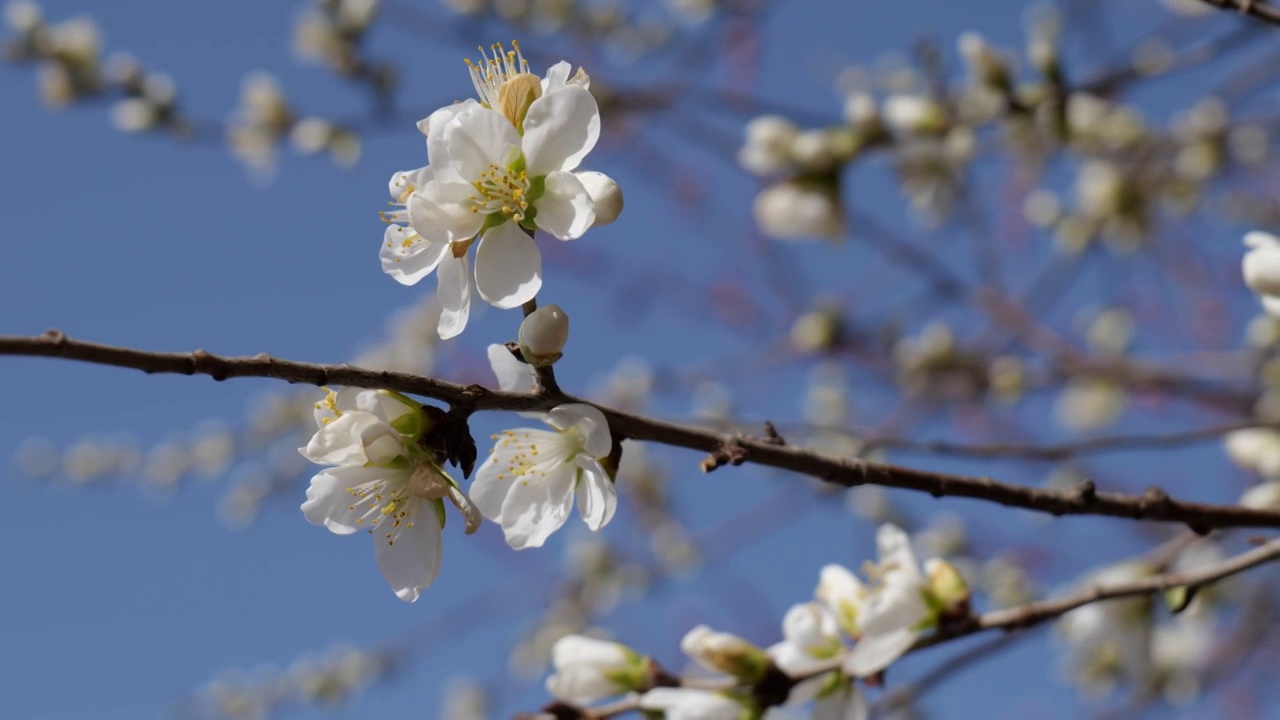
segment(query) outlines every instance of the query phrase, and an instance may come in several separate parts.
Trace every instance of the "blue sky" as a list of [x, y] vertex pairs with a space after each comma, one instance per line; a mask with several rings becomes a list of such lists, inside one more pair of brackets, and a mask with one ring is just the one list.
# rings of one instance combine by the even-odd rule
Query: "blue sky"
[[[449, 527], [442, 576], [416, 605], [403, 604], [381, 583], [365, 538], [339, 538], [307, 524], [296, 509], [304, 489], [271, 505], [254, 528], [235, 534], [221, 527], [214, 510], [220, 483], [186, 483], [172, 498], [154, 498], [126, 485], [35, 485], [12, 473], [4, 479], [14, 506], [1, 528], [0, 702], [15, 718], [159, 717], [224, 668], [279, 664], [338, 642], [403, 648], [412, 660], [401, 673], [333, 714], [434, 716], [442, 680], [461, 673], [500, 681], [509, 645], [544, 606], [562, 559], [566, 531], [544, 550], [512, 554], [492, 526], [470, 539]], [[31, 68], [0, 66], [0, 185], [5, 195], [0, 246], [0, 334], [34, 334], [54, 326], [74, 337], [139, 347], [342, 361], [380, 333], [384, 316], [434, 287], [403, 288], [381, 274], [376, 259], [388, 175], [426, 161], [412, 119], [366, 138], [364, 158], [352, 172], [287, 152], [273, 184], [257, 187], [217, 142], [183, 145], [166, 138], [124, 137], [107, 125], [104, 106], [52, 112], [37, 102]], [[796, 419], [806, 368], [752, 374], [751, 348], [781, 336], [797, 308], [832, 292], [855, 308], [878, 308], [911, 292], [881, 258], [860, 245], [771, 248], [807, 278], [798, 301], [772, 290], [748, 227], [753, 182], [713, 150], [678, 138], [678, 130], [654, 121], [644, 134], [668, 161], [700, 173], [710, 197], [672, 213], [682, 186], [637, 164], [651, 157], [610, 126], [588, 164], [619, 179], [629, 203], [621, 221], [549, 256], [544, 296], [570, 313], [575, 331], [559, 374], [568, 389], [583, 389], [629, 354], [647, 355], [662, 369], [725, 363], [733, 372], [743, 418]], [[726, 470], [702, 477], [691, 453], [663, 453], [689, 524], [704, 528], [761, 502], [809, 508], [808, 522], [788, 522], [768, 540], [731, 554], [701, 579], [664, 586], [650, 601], [625, 603], [607, 626], [620, 637], [675, 663], [679, 636], [694, 623], [708, 620], [768, 643], [786, 606], [806, 598], [823, 563], [857, 566], [872, 554], [870, 526], [850, 516], [840, 498], [778, 473]], [[111, 49], [125, 49], [176, 78], [184, 109], [193, 117], [218, 121], [234, 106], [244, 73], [268, 68], [302, 109], [340, 117], [360, 116], [367, 104], [360, 90], [290, 56], [287, 38], [298, 3], [170, 3], [152, 0], [48, 2], [51, 18], [91, 12]], [[975, 27], [1002, 46], [1021, 46], [1022, 2], [780, 2], [762, 33], [758, 76], [746, 90], [835, 121], [840, 108], [831, 84], [837, 70], [932, 36], [950, 50], [956, 33]], [[236, 423], [268, 381], [164, 377], [49, 361], [4, 358], [0, 382], [11, 411], [0, 416], [0, 457], [10, 457], [23, 439], [37, 435], [64, 444], [89, 433], [130, 434], [149, 444], [186, 432], [208, 417]], [[928, 701], [943, 717], [1074, 717], [1077, 699], [1055, 680], [1053, 647], [1035, 638], [941, 688]], [[948, 506], [969, 520], [981, 555], [1015, 544], [1061, 553], [1045, 580], [1060, 583], [1097, 559], [1139, 548], [1140, 535], [1087, 519], [1041, 523], [960, 500]], [[403, 74], [402, 106], [425, 107], [470, 95], [460, 49], [381, 22], [370, 37], [372, 55], [397, 61]], [[1237, 496], [1245, 480], [1222, 471], [1216, 447], [1102, 461], [1096, 466], [1139, 489], [1159, 478], [1195, 497], [1227, 501]], [[447, 352], [442, 372], [458, 378], [484, 379], [483, 346], [514, 337], [519, 315], [488, 309]], [[856, 205], [898, 229], [915, 228], [881, 161], [858, 168], [849, 186]], [[737, 329], [708, 326], [703, 313], [709, 285], [737, 289], [760, 309]], [[669, 73], [722, 88], [735, 77], [701, 67], [623, 69], [606, 63], [592, 75], [624, 79]], [[1155, 3], [1132, 0], [1111, 10], [1118, 48], [1161, 15]], [[866, 378], [854, 378], [856, 423], [875, 426], [893, 406]], [[498, 699], [502, 711], [531, 709], [545, 700], [536, 683], [506, 687]], [[1040, 267], [1047, 255], [1041, 239], [1007, 251], [1014, 272]], [[1223, 347], [1237, 343], [1249, 298], [1234, 287]], [[1164, 83], [1143, 98], [1155, 118], [1188, 96]], [[508, 39], [510, 29], [459, 25], [460, 46]], [[957, 240], [938, 232], [923, 236], [966, 273], [968, 256]], [[1234, 228], [1207, 227], [1221, 237], [1206, 253], [1225, 259], [1239, 246]], [[1040, 472], [997, 462], [982, 471], [1035, 483]], [[659, 398], [654, 413], [687, 417], [687, 394]], [[905, 661], [902, 678], [923, 670], [950, 653], [939, 650]], [[607, 531], [636, 546], [643, 538], [626, 516]], [[925, 457], [918, 463], [968, 473], [980, 466]], [[940, 507], [929, 499], [903, 498], [919, 519]], [[918, 428], [933, 437], [956, 430], [945, 418]], [[1102, 274], [1083, 286], [1089, 292], [1113, 292]], [[683, 294], [659, 282], [674, 276], [695, 290]], [[1165, 427], [1195, 420], [1190, 413], [1171, 413]], [[478, 420], [480, 438], [506, 418]], [[715, 120], [734, 139], [741, 120]], [[1047, 420], [1031, 419], [1026, 427], [1054, 434]], [[863, 279], [855, 288], [841, 287], [850, 272]], [[1043, 418], [1047, 405], [1040, 402], [1026, 417]], [[1209, 468], [1222, 482], [1199, 482]]]

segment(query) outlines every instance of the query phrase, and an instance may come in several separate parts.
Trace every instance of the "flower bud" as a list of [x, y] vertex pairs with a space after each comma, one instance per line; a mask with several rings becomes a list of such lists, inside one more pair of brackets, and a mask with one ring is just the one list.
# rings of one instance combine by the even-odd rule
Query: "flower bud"
[[592, 171], [576, 172], [577, 179], [582, 183], [595, 206], [595, 219], [592, 227], [600, 227], [613, 223], [623, 210], [624, 203], [623, 194], [615, 181], [603, 173]]
[[683, 652], [709, 669], [725, 672], [744, 682], [753, 683], [762, 678], [769, 666], [770, 660], [763, 650], [742, 638], [732, 634], [716, 632], [706, 625], [699, 625], [688, 632], [680, 643]]
[[937, 601], [942, 615], [952, 617], [965, 615], [969, 612], [970, 591], [965, 579], [954, 566], [944, 560], [934, 558], [926, 562], [924, 567], [928, 580], [930, 592]]
[[580, 635], [567, 635], [556, 642], [552, 649], [552, 661], [554, 672], [546, 681], [547, 690], [554, 697], [562, 701], [579, 705], [586, 705], [608, 697], [645, 688], [649, 673], [648, 660], [622, 644], [592, 638]]
[[521, 354], [529, 364], [535, 367], [545, 367], [553, 364], [561, 357], [563, 348], [568, 338], [569, 326], [568, 317], [558, 305], [553, 304], [540, 307], [524, 319], [519, 330], [519, 343]]

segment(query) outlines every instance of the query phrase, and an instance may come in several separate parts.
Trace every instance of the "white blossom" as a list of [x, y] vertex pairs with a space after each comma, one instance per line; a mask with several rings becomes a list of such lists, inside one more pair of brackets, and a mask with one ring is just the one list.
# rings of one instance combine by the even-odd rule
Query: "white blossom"
[[838, 197], [832, 189], [807, 186], [796, 182], [780, 182], [760, 191], [753, 204], [753, 215], [762, 232], [769, 237], [786, 240], [819, 238], [840, 239], [845, 233], [844, 213]]
[[648, 676], [647, 660], [624, 645], [575, 634], [560, 638], [552, 647], [552, 661], [554, 673], [546, 679], [547, 690], [554, 697], [565, 702], [584, 705], [640, 688]]
[[[793, 677], [811, 674], [815, 664], [830, 660], [845, 651], [840, 625], [827, 607], [820, 603], [810, 602], [793, 606], [784, 617], [782, 627], [784, 640], [767, 649], [777, 668]], [[815, 703], [811, 717], [823, 720], [851, 720], [865, 718], [868, 712], [865, 701], [855, 684], [838, 671], [831, 671], [802, 680], [793, 687], [788, 698], [788, 704]]]
[[934, 612], [926, 601], [929, 596], [928, 582], [915, 557], [907, 534], [891, 523], [880, 527], [876, 536], [880, 562], [867, 571], [875, 584], [860, 610], [858, 622], [860, 637], [844, 662], [844, 671], [853, 677], [865, 677], [881, 671], [904, 653], [914, 644], [920, 633], [935, 621]]
[[613, 481], [601, 461], [607, 458], [612, 448], [612, 439], [604, 415], [593, 406], [573, 403], [558, 406], [541, 418], [551, 427], [551, 431], [526, 428], [508, 430], [494, 436], [496, 443], [489, 457], [479, 469], [471, 490], [474, 501], [485, 518], [501, 525], [508, 544], [515, 549], [541, 546], [547, 538], [564, 524], [572, 510], [576, 493], [579, 514], [590, 529], [596, 531], [608, 523], [616, 510], [617, 496]]
[[446, 520], [443, 498], [448, 497], [465, 515], [468, 534], [479, 527], [479, 513], [454, 480], [445, 473], [435, 459], [417, 444], [417, 439], [430, 428], [420, 405], [394, 392], [346, 388], [316, 404], [315, 414], [318, 430], [300, 453], [314, 463], [329, 466], [313, 477], [302, 510], [307, 520], [343, 536], [365, 528], [375, 539], [375, 558], [384, 578], [402, 601], [412, 602], [435, 581], [443, 555], [441, 531]]
[[768, 658], [762, 650], [743, 638], [729, 633], [718, 632], [705, 625], [698, 625], [687, 632], [681, 642], [681, 650], [687, 655], [703, 666], [710, 670], [728, 673], [746, 682], [755, 682], [764, 674], [768, 664]]
[[[597, 221], [594, 200], [580, 176], [573, 172], [598, 141], [601, 119], [584, 72], [571, 76], [568, 62], [556, 63], [541, 80], [532, 75], [518, 48], [506, 54], [496, 45], [492, 56], [467, 65], [480, 100], [468, 100], [440, 109], [418, 124], [427, 139], [428, 166], [394, 175], [391, 182], [393, 201], [401, 208], [382, 215], [389, 224], [381, 251], [384, 270], [402, 284], [413, 284], [438, 269], [437, 296], [443, 309], [438, 330], [442, 339], [458, 335], [468, 322], [473, 284], [468, 252], [475, 242], [474, 290], [487, 302], [502, 309], [515, 308], [532, 299], [541, 287], [541, 255], [530, 233], [539, 228], [564, 241], [578, 238]], [[606, 177], [593, 175], [588, 180], [611, 206], [605, 209], [616, 216], [621, 201]]]

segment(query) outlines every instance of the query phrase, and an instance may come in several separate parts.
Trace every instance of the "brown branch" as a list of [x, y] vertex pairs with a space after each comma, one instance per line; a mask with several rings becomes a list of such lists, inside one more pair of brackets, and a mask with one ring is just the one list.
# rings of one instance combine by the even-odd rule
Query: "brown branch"
[[191, 353], [160, 353], [72, 340], [55, 330], [36, 337], [0, 336], [0, 355], [53, 357], [159, 373], [209, 376], [218, 381], [236, 377], [264, 377], [320, 386], [330, 384], [389, 389], [430, 398], [471, 410], [542, 411], [566, 402], [595, 404], [605, 415], [615, 435], [710, 453], [729, 444], [743, 451], [743, 462], [797, 472], [845, 487], [873, 484], [928, 493], [936, 497], [964, 497], [1055, 515], [1093, 515], [1181, 523], [1200, 533], [1221, 527], [1280, 527], [1280, 511], [1250, 509], [1235, 505], [1220, 505], [1174, 500], [1155, 487], [1140, 495], [1098, 491], [1089, 481], [1073, 489], [1043, 489], [998, 482], [992, 478], [961, 476], [827, 455], [807, 449], [668, 422], [608, 408], [562, 392], [512, 393], [490, 390], [478, 385], [467, 386], [412, 374], [373, 370], [346, 365], [329, 365], [282, 360], [265, 354], [239, 357], [217, 356], [201, 349]]
[[1280, 9], [1266, 4], [1266, 0], [1200, 0], [1205, 3], [1224, 10], [1234, 10], [1243, 15], [1247, 15], [1271, 24], [1280, 25]]
[[[1029, 603], [1008, 609], [992, 611], [972, 618], [966, 623], [920, 640], [908, 652], [914, 652], [972, 635], [994, 630], [1010, 632], [1021, 631], [1059, 617], [1071, 611], [1093, 603], [1130, 597], [1150, 595], [1178, 587], [1201, 587], [1280, 558], [1280, 539], [1274, 539], [1254, 549], [1216, 563], [1209, 564], [1188, 572], [1166, 573], [1119, 583], [1102, 583], [1057, 599]], [[633, 697], [595, 708], [579, 709], [558, 704], [576, 711], [563, 717], [598, 719], [612, 717], [639, 709], [638, 698]], [[844, 661], [844, 653], [816, 663], [804, 675], [790, 677], [792, 684], [840, 669]], [[739, 689], [740, 685], [733, 679], [679, 679], [678, 684], [685, 687], [718, 690]]]

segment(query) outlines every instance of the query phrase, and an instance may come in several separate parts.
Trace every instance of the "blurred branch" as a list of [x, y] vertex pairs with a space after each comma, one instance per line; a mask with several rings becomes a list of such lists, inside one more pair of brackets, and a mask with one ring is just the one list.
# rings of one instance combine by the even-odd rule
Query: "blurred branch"
[[1255, 422], [1225, 424], [1174, 433], [1106, 436], [1071, 443], [1053, 444], [1018, 443], [999, 443], [983, 445], [958, 444], [941, 441], [920, 441], [899, 437], [870, 438], [865, 441], [867, 449], [894, 449], [939, 455], [982, 458], [1011, 457], [1056, 461], [1082, 455], [1137, 449], [1148, 449], [1177, 447], [1207, 441], [1216, 440], [1229, 433], [1245, 429], [1262, 428], [1280, 430], [1280, 424]]
[[1267, 5], [1265, 0], [1200, 0], [1205, 3], [1224, 10], [1234, 10], [1244, 15], [1248, 15], [1266, 22], [1280, 25], [1280, 8]]
[[512, 393], [489, 390], [479, 385], [465, 386], [419, 375], [365, 369], [348, 365], [328, 365], [282, 360], [264, 354], [242, 357], [222, 357], [200, 350], [190, 353], [160, 353], [72, 340], [54, 329], [38, 337], [0, 336], [0, 355], [54, 357], [160, 373], [209, 376], [219, 381], [235, 377], [265, 377], [320, 386], [331, 384], [394, 390], [447, 402], [464, 415], [477, 410], [546, 410], [564, 403], [587, 403], [600, 408], [616, 436], [709, 452], [702, 465], [704, 471], [746, 462], [801, 473], [844, 487], [871, 484], [926, 492], [936, 497], [966, 497], [1056, 515], [1095, 515], [1182, 523], [1202, 534], [1219, 527], [1280, 527], [1280, 511], [1254, 509], [1233, 505], [1219, 505], [1176, 500], [1155, 486], [1142, 495], [1098, 491], [1090, 480], [1073, 489], [1039, 489], [998, 482], [990, 478], [954, 475], [828, 455], [788, 445], [779, 437], [756, 438], [690, 427], [611, 409], [545, 386], [540, 393]]

